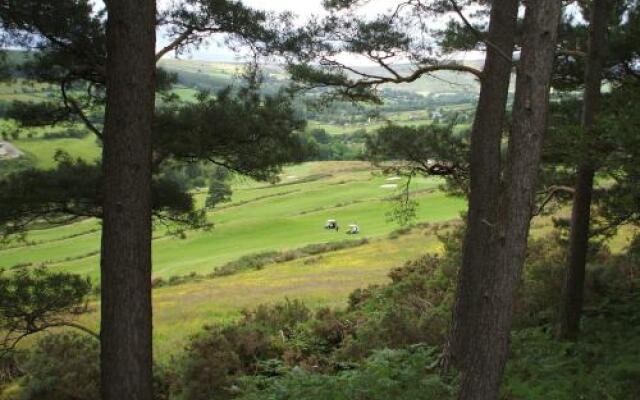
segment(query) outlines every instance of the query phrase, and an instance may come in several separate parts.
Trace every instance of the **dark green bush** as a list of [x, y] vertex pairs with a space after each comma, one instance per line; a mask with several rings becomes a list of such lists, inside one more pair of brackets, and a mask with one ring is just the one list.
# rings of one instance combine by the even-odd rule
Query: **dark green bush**
[[100, 377], [99, 366], [99, 344], [93, 337], [72, 333], [46, 335], [35, 345], [22, 366], [25, 373], [21, 395], [21, 400], [99, 400], [99, 381]]
[[180, 394], [181, 398], [189, 400], [200, 400], [223, 399], [231, 398], [234, 392], [233, 387], [234, 377], [241, 371], [241, 362], [237, 353], [233, 351], [232, 345], [220, 329], [209, 327], [191, 341], [182, 358], [179, 383], [176, 389]]
[[[517, 295], [515, 312], [516, 322], [515, 328], [535, 326], [548, 323], [553, 323], [557, 320], [566, 266], [566, 249], [558, 233], [555, 232], [547, 236], [530, 240], [522, 281]], [[584, 295], [585, 309], [589, 310], [603, 303], [614, 301], [618, 297], [638, 288], [638, 277], [640, 277], [640, 265], [634, 261], [633, 241], [626, 254], [612, 255], [606, 246], [598, 246], [598, 251], [591, 255], [586, 266], [585, 289]]]
[[288, 300], [272, 305], [262, 305], [253, 310], [243, 312], [243, 316], [237, 323], [226, 326], [207, 326], [202, 333], [192, 338], [181, 360], [174, 390], [184, 400], [194, 400], [231, 397], [234, 393], [236, 377], [242, 374], [273, 374], [272, 368], [268, 366], [268, 361], [281, 357], [292, 337], [297, 326], [311, 318], [311, 311], [301, 302], [296, 300], [292, 301]]
[[281, 378], [245, 379], [245, 394], [239, 398], [245, 400], [413, 400], [441, 400], [454, 398], [454, 384], [448, 379], [428, 370], [428, 366], [436, 364], [438, 352], [434, 349], [420, 346], [403, 350], [380, 350], [373, 353], [359, 368], [340, 372], [336, 374], [318, 374], [297, 368]]
[[640, 391], [640, 319], [640, 293], [636, 291], [619, 298], [617, 303], [599, 307], [597, 312], [588, 313], [583, 319], [580, 340], [576, 342], [564, 342], [556, 340], [545, 327], [528, 328], [513, 332], [512, 353], [507, 369], [504, 386], [504, 399], [536, 400], [541, 399], [574, 400], [598, 400], [603, 399], [636, 400]]
[[350, 298], [349, 318], [356, 321], [357, 328], [347, 337], [336, 353], [337, 358], [343, 360], [356, 360], [369, 355], [373, 350], [387, 347], [392, 348], [401, 348], [413, 344], [424, 343], [432, 345], [442, 345], [446, 337], [450, 319], [455, 283], [455, 271], [448, 271], [442, 268], [443, 259], [435, 256], [425, 256], [417, 260], [409, 262], [403, 267], [393, 270], [389, 275], [393, 282], [386, 286], [371, 288], [354, 292]]
[[[100, 399], [100, 376], [99, 357], [100, 347], [99, 343], [94, 337], [73, 332], [67, 332], [58, 334], [48, 334], [38, 341], [25, 357], [24, 361], [19, 364], [23, 374], [16, 400], [87, 400]], [[169, 400], [169, 389], [175, 379], [172, 375], [170, 370], [158, 365], [154, 365], [154, 400]]]

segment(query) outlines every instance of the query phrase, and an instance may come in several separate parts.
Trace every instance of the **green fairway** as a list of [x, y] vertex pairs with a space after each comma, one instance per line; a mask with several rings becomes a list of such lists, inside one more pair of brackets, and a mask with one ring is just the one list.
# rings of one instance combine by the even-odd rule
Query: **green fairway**
[[26, 153], [25, 154], [35, 161], [35, 166], [38, 168], [48, 169], [54, 167], [55, 163], [54, 156], [57, 151], [60, 150], [67, 152], [75, 158], [80, 158], [87, 161], [95, 161], [99, 159], [101, 153], [101, 149], [97, 143], [95, 136], [89, 135], [81, 139], [71, 138], [53, 139], [45, 140], [37, 138], [30, 139], [28, 138], [18, 140], [14, 142], [16, 146]]
[[[308, 244], [339, 241], [351, 239], [343, 232], [328, 231], [322, 228], [327, 219], [336, 218], [344, 228], [350, 223], [358, 223], [362, 230], [361, 237], [380, 237], [398, 227], [387, 219], [386, 212], [393, 206], [387, 199], [398, 192], [392, 187], [399, 182], [373, 173], [367, 164], [354, 162], [330, 162], [326, 163], [309, 163], [285, 169], [280, 184], [260, 184], [245, 180], [239, 180], [235, 186], [233, 200], [210, 213], [210, 219], [215, 225], [211, 231], [190, 231], [185, 239], [165, 235], [163, 227], [158, 227], [153, 247], [154, 276], [166, 278], [193, 272], [207, 274], [223, 264], [248, 254], [264, 251], [294, 249]], [[66, 271], [90, 275], [97, 280], [99, 262], [98, 255], [100, 236], [97, 221], [86, 220], [69, 226], [31, 231], [27, 236], [28, 245], [14, 243], [13, 247], [0, 250], [0, 267], [6, 268], [18, 264], [46, 265], [53, 270]], [[446, 196], [437, 190], [440, 180], [420, 178], [412, 183], [415, 196], [419, 200], [418, 221], [441, 221], [456, 218], [464, 208], [464, 200]], [[204, 195], [197, 195], [200, 203]]]

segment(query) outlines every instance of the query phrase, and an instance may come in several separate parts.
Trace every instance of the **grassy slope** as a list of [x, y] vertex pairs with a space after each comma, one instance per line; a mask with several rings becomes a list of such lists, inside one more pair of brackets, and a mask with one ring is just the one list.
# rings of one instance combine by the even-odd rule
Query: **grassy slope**
[[80, 158], [89, 161], [94, 161], [99, 159], [101, 151], [94, 136], [90, 134], [81, 139], [67, 138], [45, 140], [38, 138], [22, 138], [13, 142], [20, 149], [32, 160], [34, 160], [34, 166], [38, 168], [49, 169], [55, 167], [54, 155], [58, 150], [62, 150], [70, 154], [75, 158]]
[[[217, 227], [209, 232], [190, 233], [187, 239], [159, 238], [154, 242], [155, 275], [164, 277], [192, 272], [210, 273], [215, 267], [246, 254], [267, 250], [294, 248], [307, 244], [347, 239], [346, 234], [324, 231], [321, 226], [327, 218], [337, 218], [343, 225], [353, 221], [362, 225], [363, 236], [375, 238], [371, 243], [363, 246], [268, 266], [261, 270], [154, 290], [156, 355], [163, 360], [178, 352], [188, 336], [199, 331], [204, 324], [228, 321], [238, 317], [240, 309], [262, 303], [282, 300], [285, 296], [301, 299], [313, 307], [344, 305], [351, 290], [371, 284], [386, 282], [388, 270], [423, 253], [440, 250], [435, 235], [417, 231], [391, 241], [385, 235], [396, 227], [386, 222], [385, 212], [390, 206], [381, 200], [394, 192], [379, 187], [387, 182], [384, 178], [372, 176], [361, 163], [310, 163], [286, 169], [281, 184], [273, 186], [244, 181], [237, 182], [233, 201], [210, 215]], [[68, 261], [63, 259], [79, 257], [98, 251], [99, 223], [93, 219], [71, 225], [29, 232], [28, 240], [38, 243], [31, 246], [0, 250], [0, 268], [24, 262], [37, 263], [51, 261], [53, 269], [85, 273], [97, 278], [99, 260], [94, 256]], [[50, 141], [24, 138], [16, 143], [42, 168], [53, 166], [52, 157], [58, 147], [87, 159], [95, 159], [100, 152], [95, 140], [90, 136], [84, 139], [62, 139]], [[421, 192], [419, 196], [421, 206], [418, 213], [420, 221], [438, 221], [456, 218], [464, 206], [462, 201], [445, 197], [439, 192]], [[230, 65], [207, 71], [208, 65], [177, 65], [171, 65], [194, 73], [203, 68], [207, 74], [218, 75], [232, 74], [235, 67]], [[416, 191], [437, 187], [437, 180], [420, 179], [415, 184]], [[399, 113], [389, 118], [399, 123], [423, 123], [422, 119], [409, 121], [410, 113]], [[11, 88], [0, 88], [0, 97], [29, 99]], [[330, 133], [350, 132], [361, 126], [337, 126], [325, 126]], [[549, 230], [549, 221], [537, 220], [533, 231], [540, 235]], [[83, 322], [97, 328], [99, 315], [94, 312], [83, 317]], [[186, 99], [193, 96], [193, 89], [180, 88], [177, 93]], [[626, 235], [620, 235], [614, 241], [614, 247], [624, 247]], [[423, 91], [431, 93], [433, 88], [419, 87]], [[156, 236], [163, 237], [163, 229], [158, 229]]]
[[[396, 192], [392, 189], [384, 189], [382, 185], [392, 183], [383, 177], [372, 175], [366, 164], [345, 162], [311, 163], [288, 168], [283, 175], [282, 183], [276, 185], [260, 184], [245, 181], [237, 182], [233, 201], [210, 214], [216, 228], [210, 231], [190, 232], [185, 240], [165, 235], [161, 227], [157, 230], [154, 245], [154, 275], [163, 278], [195, 272], [205, 274], [211, 272], [218, 266], [247, 254], [269, 250], [293, 249], [307, 244], [345, 240], [350, 238], [342, 232], [326, 231], [322, 227], [327, 218], [336, 218], [344, 225], [353, 222], [361, 225], [363, 237], [378, 237], [388, 233], [396, 227], [387, 221], [385, 213], [392, 205], [383, 200]], [[96, 279], [98, 275], [98, 256], [99, 234], [96, 221], [84, 221], [73, 225], [29, 232], [27, 240], [36, 244], [0, 250], [0, 267], [9, 267], [21, 263], [48, 264], [51, 269], [87, 274]], [[438, 179], [416, 179], [413, 185], [421, 204], [418, 210], [419, 221], [440, 221], [456, 218], [464, 207], [463, 200], [448, 197], [437, 191]], [[198, 195], [201, 202], [204, 195]]]
[[[434, 235], [426, 236], [421, 230], [394, 240], [380, 238], [364, 246], [296, 260], [266, 267], [262, 270], [156, 289], [153, 294], [154, 304], [154, 342], [157, 357], [164, 360], [180, 351], [189, 336], [196, 333], [206, 324], [229, 322], [238, 317], [242, 308], [254, 308], [257, 304], [281, 301], [286, 297], [300, 299], [313, 308], [326, 306], [337, 307], [346, 305], [349, 293], [358, 288], [373, 284], [386, 282], [388, 270], [422, 253], [439, 251], [439, 243]], [[83, 317], [82, 323], [98, 328], [99, 315], [95, 312]]]
[[[344, 240], [351, 238], [342, 232], [325, 231], [322, 226], [327, 218], [337, 218], [343, 226], [354, 220], [361, 225], [364, 237], [374, 238], [369, 244], [353, 248], [268, 266], [261, 270], [154, 290], [156, 351], [163, 358], [179, 349], [189, 335], [196, 333], [204, 324], [227, 321], [237, 317], [241, 309], [262, 303], [282, 300], [285, 296], [302, 299], [313, 307], [344, 305], [350, 292], [357, 288], [386, 281], [388, 270], [427, 251], [438, 251], [439, 245], [435, 235], [418, 231], [391, 241], [386, 235], [398, 226], [386, 221], [385, 211], [391, 206], [383, 200], [395, 192], [380, 186], [394, 182], [372, 174], [367, 164], [352, 162], [306, 163], [288, 168], [283, 172], [281, 184], [271, 185], [239, 180], [235, 185], [234, 199], [212, 215], [217, 227], [211, 231], [190, 233], [185, 240], [163, 236], [162, 230], [155, 233], [159, 238], [154, 241], [154, 275], [165, 277], [192, 272], [209, 273], [217, 266], [246, 254], [267, 250], [293, 249], [306, 244]], [[27, 239], [37, 244], [0, 250], [0, 266], [6, 267], [15, 263], [53, 261], [97, 251], [99, 240], [98, 223], [92, 219], [70, 225], [30, 232]], [[435, 179], [417, 179], [414, 184], [421, 203], [418, 214], [421, 221], [443, 221], [457, 218], [464, 205], [463, 201], [445, 196], [436, 190], [439, 182]], [[78, 260], [51, 264], [51, 269], [90, 274], [95, 279], [98, 273], [98, 257], [93, 256]], [[82, 322], [97, 328], [99, 315], [95, 312], [84, 317]]]

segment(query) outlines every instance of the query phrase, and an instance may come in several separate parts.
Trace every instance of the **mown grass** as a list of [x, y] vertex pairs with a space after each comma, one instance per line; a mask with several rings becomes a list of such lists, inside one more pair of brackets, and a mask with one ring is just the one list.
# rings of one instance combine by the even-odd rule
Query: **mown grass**
[[[386, 199], [394, 195], [395, 190], [380, 187], [388, 182], [385, 177], [373, 175], [365, 163], [311, 163], [285, 169], [281, 184], [271, 185], [242, 180], [237, 182], [232, 202], [211, 213], [210, 217], [216, 226], [212, 230], [189, 232], [185, 240], [166, 235], [162, 226], [157, 230], [153, 247], [154, 265], [154, 277], [168, 278], [174, 275], [184, 275], [193, 272], [205, 275], [214, 271], [217, 267], [246, 255], [266, 251], [296, 249], [309, 244], [340, 241], [350, 238], [342, 232], [327, 231], [322, 228], [327, 219], [336, 218], [345, 228], [348, 223], [358, 223], [363, 231], [359, 237], [383, 237], [398, 226], [388, 221], [385, 213], [392, 206]], [[36, 231], [27, 235], [27, 241], [36, 241], [36, 245], [0, 250], [0, 266], [5, 268], [24, 263], [40, 264], [44, 263], [54, 270], [87, 274], [98, 280], [98, 255], [87, 256], [98, 251], [100, 236], [96, 221], [88, 220], [68, 226]], [[420, 202], [418, 217], [420, 221], [440, 221], [456, 218], [465, 207], [464, 200], [448, 197], [436, 190], [440, 182], [436, 179], [417, 179], [413, 184], [414, 190], [421, 191], [417, 198]], [[316, 180], [305, 180], [311, 176], [322, 176]], [[199, 203], [203, 201], [204, 193], [198, 196]]]
[[31, 138], [22, 138], [13, 142], [22, 151], [33, 161], [35, 167], [45, 169], [49, 169], [55, 167], [55, 162], [54, 157], [57, 151], [60, 150], [67, 152], [75, 158], [79, 158], [88, 161], [94, 161], [100, 159], [101, 149], [94, 135], [88, 135], [81, 139], [72, 138], [52, 139], [45, 139], [37, 137]]

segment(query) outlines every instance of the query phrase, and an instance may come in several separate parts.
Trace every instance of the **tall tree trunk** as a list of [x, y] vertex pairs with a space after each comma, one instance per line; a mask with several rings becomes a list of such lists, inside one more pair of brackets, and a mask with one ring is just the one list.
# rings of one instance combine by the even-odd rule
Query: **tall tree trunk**
[[507, 358], [514, 296], [524, 262], [543, 137], [547, 122], [549, 90], [562, 3], [557, 0], [539, 0], [528, 3], [525, 20], [523, 47], [518, 69], [515, 101], [513, 109], [513, 127], [510, 135], [503, 195], [489, 200], [500, 205], [500, 210], [492, 232], [497, 243], [491, 258], [482, 262], [491, 265], [475, 283], [481, 289], [476, 292], [474, 311], [477, 326], [467, 325], [467, 340], [472, 340], [472, 347], [466, 347], [467, 355], [463, 360], [460, 399], [494, 400], [498, 398], [500, 385]]
[[101, 259], [101, 391], [103, 400], [152, 400], [152, 317], [151, 294], [151, 141], [155, 94], [155, 23], [156, 15], [155, 0], [107, 0], [107, 98], [103, 154], [104, 198]]
[[[594, 179], [596, 168], [589, 154], [585, 154], [583, 160], [577, 171], [571, 220], [569, 254], [560, 314], [559, 337], [563, 339], [577, 339], [582, 311], [585, 271], [588, 249], [591, 203]], [[592, 136], [595, 122], [600, 109], [602, 77], [603, 68], [607, 50], [607, 31], [611, 5], [609, 0], [593, 0], [590, 14], [589, 40], [585, 74], [585, 84], [583, 100], [582, 121], [582, 126], [587, 136]]]
[[[466, 235], [464, 241], [462, 265], [458, 277], [455, 307], [449, 353], [450, 361], [461, 370], [473, 363], [465, 358], [472, 355], [474, 349], [486, 348], [485, 340], [491, 333], [493, 327], [484, 323], [481, 311], [489, 300], [484, 294], [491, 283], [491, 278], [495, 273], [498, 245], [497, 223], [498, 219], [501, 166], [501, 145], [509, 87], [513, 65], [511, 59], [516, 35], [518, 0], [493, 0], [491, 9], [489, 31], [486, 39], [494, 45], [488, 46], [481, 84], [480, 94], [471, 135], [470, 168], [470, 193]], [[467, 370], [468, 374], [473, 374], [473, 370]]]

